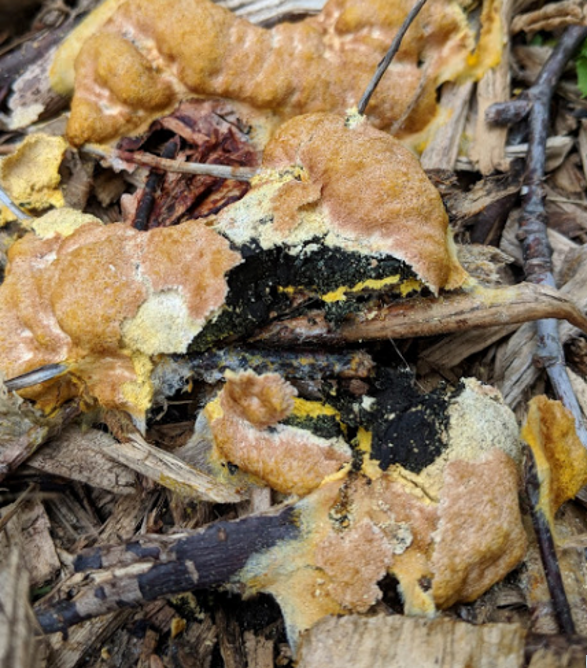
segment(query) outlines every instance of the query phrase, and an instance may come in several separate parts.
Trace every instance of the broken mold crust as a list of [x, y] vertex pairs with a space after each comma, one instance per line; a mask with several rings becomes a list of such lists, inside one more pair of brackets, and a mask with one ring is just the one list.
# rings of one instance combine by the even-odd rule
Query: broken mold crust
[[[204, 429], [199, 425], [200, 432], [207, 434], [212, 446], [209, 458], [212, 466], [217, 472], [234, 465], [242, 472], [253, 476], [250, 482], [258, 481], [282, 493], [304, 496], [321, 484], [324, 479], [339, 472], [351, 459], [350, 447], [340, 438], [322, 438], [305, 429], [280, 423], [294, 411], [295, 388], [276, 374], [258, 375], [251, 371], [238, 374], [227, 373], [225, 386], [214, 400], [207, 404], [203, 411], [206, 422]], [[319, 413], [319, 406], [314, 402], [303, 402], [308, 413]], [[298, 405], [298, 414], [304, 409]], [[236, 482], [242, 483], [240, 476]]]
[[[0, 323], [0, 358], [3, 372], [10, 378], [48, 363], [68, 363], [70, 373], [49, 385], [45, 384], [24, 391], [23, 395], [33, 398], [48, 409], [78, 394], [94, 398], [104, 407], [124, 407], [137, 415], [149, 408], [151, 364], [144, 358], [161, 353], [184, 352], [193, 335], [223, 306], [227, 290], [225, 274], [242, 259], [229, 248], [227, 241], [198, 221], [190, 221], [178, 227], [139, 232], [122, 224], [103, 225], [94, 221], [77, 226], [67, 237], [58, 233], [43, 239], [30, 233], [10, 248], [6, 279], [0, 287], [0, 308], [4, 315]], [[180, 316], [169, 311], [170, 303], [180, 311]]]
[[[221, 97], [237, 101], [252, 110], [274, 113], [281, 121], [303, 113], [330, 110], [341, 114], [356, 103], [406, 15], [405, 3], [382, 0], [330, 0], [319, 15], [296, 23], [282, 23], [269, 30], [257, 27], [206, 0], [183, 0], [179, 7], [175, 0], [129, 0], [121, 3], [109, 1], [107, 9], [91, 15], [60, 48], [51, 70], [52, 85], [62, 93], [70, 92], [72, 60], [79, 50], [75, 63], [75, 88], [67, 136], [73, 144], [107, 141], [143, 127], [151, 120], [189, 95]], [[500, 60], [502, 48], [498, 0], [486, 0], [483, 4], [483, 24], [476, 50], [474, 34], [459, 3], [449, 0], [430, 0], [413, 23], [387, 75], [382, 80], [369, 106], [369, 120], [384, 129], [406, 115], [399, 132], [406, 138], [420, 134], [437, 118], [436, 88], [444, 81], [479, 77]]]
[[[246, 197], [220, 213], [215, 227], [239, 247], [254, 242], [266, 250], [282, 245], [289, 246], [291, 254], [309, 254], [313, 243], [327, 249], [358, 253], [368, 258], [373, 267], [371, 279], [393, 278], [393, 273], [375, 275], [377, 261], [392, 257], [406, 263], [418, 278], [436, 295], [441, 288], [453, 289], [461, 286], [468, 276], [457, 260], [447, 216], [439, 193], [431, 184], [414, 155], [393, 138], [364, 123], [350, 130], [342, 117], [332, 114], [308, 114], [285, 123], [266, 147], [263, 160], [264, 171]], [[352, 292], [355, 285], [349, 284], [346, 291]]]
[[[266, 591], [274, 595], [283, 610], [290, 641], [294, 647], [299, 634], [324, 616], [365, 612], [381, 599], [382, 593], [377, 584], [387, 572], [398, 578], [406, 614], [434, 615], [436, 609], [476, 598], [507, 574], [523, 557], [526, 541], [518, 507], [518, 480], [515, 463], [500, 450], [495, 450], [480, 462], [452, 461], [445, 470], [439, 502], [433, 501], [416, 479], [409, 480], [400, 466], [396, 466], [374, 478], [361, 473], [327, 481], [296, 505], [300, 512], [301, 538], [284, 543], [252, 557], [238, 576], [250, 592]], [[470, 505], [471, 494], [476, 502]]]
[[497, 450], [504, 452], [518, 467], [522, 463], [522, 451], [518, 425], [512, 410], [505, 404], [499, 391], [493, 387], [482, 383], [473, 377], [462, 380], [457, 388], [448, 398], [448, 405], [446, 409], [446, 432], [444, 439], [446, 444], [435, 461], [418, 473], [431, 496], [438, 497], [442, 477], [441, 473], [451, 461], [477, 461]]
[[[527, 546], [518, 505], [519, 475], [515, 460], [519, 454], [518, 438], [513, 435], [497, 391], [472, 380], [448, 397], [444, 407], [454, 425], [448, 426], [449, 442], [437, 462], [417, 474], [396, 463], [383, 470], [369, 459], [369, 433], [362, 435], [363, 466], [352, 466], [347, 446], [313, 437], [312, 433], [286, 425], [293, 414], [315, 418], [325, 415], [341, 417], [334, 407], [296, 399], [294, 389], [276, 374], [228, 373], [225, 389], [203, 409], [198, 433], [212, 445], [212, 463], [223, 461], [254, 476], [254, 481], [284, 492], [306, 496], [296, 504], [302, 536], [252, 556], [237, 578], [250, 592], [265, 591], [274, 595], [284, 612], [290, 640], [295, 646], [297, 635], [325, 615], [365, 612], [383, 597], [378, 582], [388, 573], [397, 578], [407, 614], [433, 615], [438, 608], [473, 600], [506, 575], [521, 559]], [[490, 432], [496, 446], [487, 441], [483, 411], [495, 404], [498, 408], [497, 430]], [[449, 439], [458, 425], [468, 426], [469, 448]], [[478, 420], [477, 431], [469, 426]]]
[[520, 435], [529, 445], [535, 458], [541, 482], [540, 504], [545, 516], [552, 523], [556, 512], [564, 502], [574, 497], [587, 482], [587, 453], [577, 435], [573, 415], [558, 401], [551, 400], [544, 396], [538, 396], [529, 401], [527, 418]]
[[[5, 157], [0, 160], [0, 183], [19, 207], [36, 212], [44, 211], [51, 207], [64, 207], [64, 198], [60, 188], [61, 177], [59, 170], [63, 157], [68, 145], [64, 138], [38, 133], [26, 136], [14, 153]], [[0, 224], [16, 219], [15, 215], [7, 209], [0, 207]]]

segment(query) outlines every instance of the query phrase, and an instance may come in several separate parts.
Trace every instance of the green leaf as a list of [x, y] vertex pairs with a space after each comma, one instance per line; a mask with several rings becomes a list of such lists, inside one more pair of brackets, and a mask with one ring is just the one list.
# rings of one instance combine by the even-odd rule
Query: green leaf
[[585, 40], [582, 45], [575, 59], [576, 70], [578, 82], [577, 83], [583, 98], [587, 97], [587, 40]]

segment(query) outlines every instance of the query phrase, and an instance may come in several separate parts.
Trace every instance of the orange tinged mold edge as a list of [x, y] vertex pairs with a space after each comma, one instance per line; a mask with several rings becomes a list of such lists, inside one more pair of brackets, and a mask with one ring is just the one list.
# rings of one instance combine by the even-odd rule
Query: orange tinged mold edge
[[[141, 129], [163, 109], [190, 95], [221, 97], [246, 105], [251, 109], [277, 115], [281, 121], [306, 112], [333, 111], [342, 114], [357, 101], [405, 17], [405, 4], [386, 0], [330, 0], [319, 15], [297, 23], [283, 23], [269, 30], [257, 27], [206, 0], [183, 0], [180, 5], [174, 0], [129, 0], [125, 2], [110, 2], [111, 9], [89, 17], [85, 25], [64, 44], [53, 65], [52, 79], [59, 92], [68, 92], [71, 80], [71, 61], [77, 52], [74, 96], [68, 135], [73, 144], [114, 140], [125, 133]], [[452, 0], [431, 0], [411, 27], [389, 73], [384, 77], [368, 109], [369, 120], [378, 127], [387, 129], [400, 118], [406, 116], [399, 134], [413, 142], [437, 118], [436, 89], [443, 81], [479, 77], [498, 60], [502, 51], [501, 33], [492, 26], [499, 23], [498, 0], [484, 0], [484, 30], [473, 60], [469, 56], [475, 49], [474, 34], [459, 3]], [[109, 54], [112, 50], [121, 56], [115, 63]]]

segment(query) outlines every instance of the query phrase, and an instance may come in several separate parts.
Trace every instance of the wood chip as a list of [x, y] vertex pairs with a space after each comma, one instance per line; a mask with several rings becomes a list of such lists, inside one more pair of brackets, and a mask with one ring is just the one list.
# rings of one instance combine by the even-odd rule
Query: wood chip
[[524, 661], [524, 631], [520, 625], [488, 624], [476, 627], [449, 619], [432, 620], [397, 616], [381, 616], [369, 617], [350, 616], [341, 618], [328, 618], [320, 622], [305, 635], [300, 650], [298, 668], [323, 668], [330, 665], [339, 668], [404, 668], [409, 665], [421, 668], [465, 668], [472, 665], [478, 668], [522, 668]]
[[29, 465], [41, 471], [77, 481], [111, 491], [116, 494], [134, 494], [137, 484], [136, 476], [130, 468], [115, 461], [103, 451], [109, 447], [118, 447], [117, 442], [107, 433], [94, 429], [85, 430], [77, 425], [72, 425], [28, 460]]
[[7, 557], [0, 562], [0, 667], [5, 668], [43, 668], [47, 665], [46, 646], [44, 640], [36, 635], [36, 620], [29, 603], [29, 580], [27, 570], [22, 568], [21, 553], [15, 548], [10, 551]]
[[[477, 85], [477, 114], [476, 125], [473, 143], [469, 152], [469, 157], [478, 168], [482, 175], [487, 175], [495, 171], [508, 171], [509, 163], [506, 157], [506, 144], [508, 128], [488, 125], [485, 119], [485, 113], [492, 104], [509, 100], [511, 95], [510, 90], [510, 69], [511, 69], [509, 44], [505, 44], [500, 63], [485, 74]], [[501, 19], [504, 26], [510, 25], [511, 21], [513, 0], [503, 0], [501, 7]]]
[[[61, 563], [57, 555], [50, 531], [50, 524], [49, 519], [41, 502], [32, 498], [21, 504], [16, 513], [7, 524], [0, 536], [0, 561], [3, 561], [10, 550], [11, 545], [19, 546], [21, 557], [20, 566], [24, 564], [31, 587], [38, 587], [54, 577], [61, 567]], [[7, 515], [14, 503], [1, 509], [0, 516]]]
[[462, 84], [447, 83], [443, 86], [440, 105], [441, 111], [447, 118], [446, 123], [440, 127], [426, 147], [421, 157], [422, 167], [426, 170], [436, 169], [454, 171], [460, 147], [463, 129], [474, 87], [472, 81]]
[[515, 34], [522, 31], [529, 33], [533, 33], [541, 31], [552, 31], [572, 25], [580, 24], [584, 20], [585, 10], [582, 0], [561, 0], [548, 4], [535, 11], [516, 16], [511, 23], [511, 33]]
[[[514, 408], [518, 406], [526, 397], [526, 393], [541, 373], [540, 369], [536, 368], [533, 363], [533, 358], [536, 348], [535, 326], [527, 322], [509, 340], [502, 345], [501, 350], [496, 359], [495, 380], [502, 393], [507, 404]], [[577, 269], [575, 276], [566, 283], [560, 290], [561, 294], [571, 296], [574, 302], [582, 309], [587, 309], [587, 254], [584, 253], [582, 262]], [[560, 326], [560, 333], [562, 344], [566, 343], [571, 337], [576, 335], [576, 329], [563, 322]]]

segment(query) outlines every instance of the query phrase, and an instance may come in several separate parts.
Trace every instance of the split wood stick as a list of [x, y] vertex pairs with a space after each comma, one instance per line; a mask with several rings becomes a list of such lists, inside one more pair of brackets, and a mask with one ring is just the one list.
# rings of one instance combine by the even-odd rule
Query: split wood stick
[[259, 332], [254, 339], [267, 343], [283, 345], [301, 345], [311, 343], [322, 343], [341, 344], [350, 342], [396, 338], [407, 338], [445, 334], [477, 328], [526, 322], [546, 318], [564, 319], [587, 333], [587, 319], [576, 305], [562, 296], [558, 291], [547, 286], [522, 283], [508, 288], [487, 288], [477, 285], [467, 290], [445, 294], [438, 298], [433, 297], [408, 299], [387, 306], [367, 309], [352, 315], [338, 328], [333, 327], [320, 312], [314, 312], [297, 318], [273, 323]]

